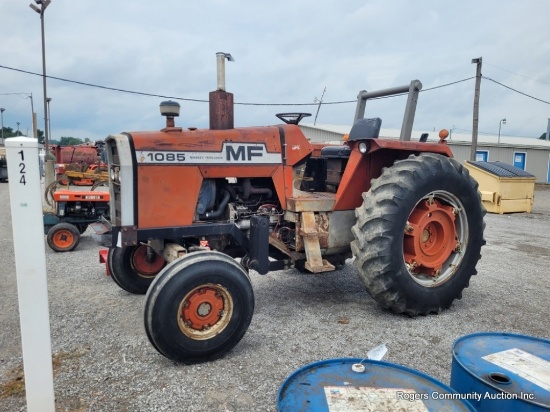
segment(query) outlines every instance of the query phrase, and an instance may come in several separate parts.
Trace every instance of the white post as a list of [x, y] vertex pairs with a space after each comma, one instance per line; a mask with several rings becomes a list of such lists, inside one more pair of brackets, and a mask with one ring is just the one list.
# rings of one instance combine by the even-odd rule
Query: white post
[[55, 408], [49, 314], [45, 251], [44, 241], [39, 164], [39, 145], [37, 139], [26, 137], [17, 137], [6, 140], [7, 162], [16, 269], [24, 370], [27, 408], [28, 412], [54, 412]]

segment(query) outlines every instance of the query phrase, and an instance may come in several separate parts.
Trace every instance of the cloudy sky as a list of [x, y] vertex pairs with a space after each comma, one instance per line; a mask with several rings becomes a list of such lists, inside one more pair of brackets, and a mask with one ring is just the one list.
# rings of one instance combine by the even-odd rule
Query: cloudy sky
[[[59, 78], [118, 89], [186, 99], [208, 100], [208, 93], [216, 88], [216, 52], [230, 52], [236, 61], [226, 63], [226, 84], [236, 103], [313, 103], [325, 90], [324, 103], [354, 100], [360, 90], [375, 90], [408, 84], [418, 78], [426, 89], [474, 77], [476, 67], [471, 58], [483, 57], [483, 76], [550, 103], [550, 0], [499, 0], [337, 0], [315, 1], [211, 0], [197, 1], [53, 0], [45, 12], [47, 74]], [[161, 129], [165, 123], [157, 107], [164, 98], [122, 93], [48, 78], [52, 138], [71, 136], [96, 140], [117, 132]], [[42, 77], [11, 69], [42, 74], [40, 16], [28, 7], [31, 0], [0, 0], [0, 107], [5, 108], [3, 125], [32, 133], [30, 100], [24, 97], [31, 92], [40, 130], [44, 128]], [[479, 132], [498, 134], [499, 119], [507, 118], [502, 135], [537, 137], [547, 129], [550, 105], [517, 93], [486, 79], [482, 80]], [[461, 132], [472, 130], [472, 111], [475, 79], [420, 93], [414, 129], [435, 130], [453, 127]], [[316, 113], [317, 106], [284, 106], [236, 105], [235, 126], [279, 124], [274, 113], [297, 111]], [[367, 117], [381, 117], [385, 128], [400, 128], [406, 98], [396, 97], [367, 103]], [[176, 124], [185, 127], [208, 127], [208, 104], [179, 99], [182, 113]], [[316, 123], [349, 125], [354, 117], [355, 103], [322, 105]]]

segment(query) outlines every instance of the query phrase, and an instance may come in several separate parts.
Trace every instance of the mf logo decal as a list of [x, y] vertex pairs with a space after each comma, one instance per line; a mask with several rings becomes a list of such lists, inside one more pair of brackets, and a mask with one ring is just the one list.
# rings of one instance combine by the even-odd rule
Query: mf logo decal
[[229, 143], [225, 142], [222, 146], [222, 150], [218, 152], [206, 151], [139, 151], [135, 154], [139, 164], [147, 164], [232, 164], [236, 163], [247, 164], [281, 164], [281, 154], [267, 152], [266, 147], [264, 143]]
[[264, 153], [265, 146], [258, 145], [254, 146], [248, 145], [249, 146], [239, 145], [236, 149], [231, 145], [225, 145], [226, 153], [226, 159], [228, 162], [233, 160], [236, 161], [253, 161], [254, 158], [259, 157], [263, 157]]

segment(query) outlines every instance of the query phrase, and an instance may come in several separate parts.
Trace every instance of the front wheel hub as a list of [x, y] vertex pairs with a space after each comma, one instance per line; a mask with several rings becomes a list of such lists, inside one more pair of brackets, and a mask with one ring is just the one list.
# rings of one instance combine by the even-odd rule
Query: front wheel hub
[[199, 340], [208, 339], [220, 333], [227, 325], [232, 316], [233, 306], [233, 301], [227, 289], [221, 285], [207, 284], [193, 289], [184, 297], [179, 306], [178, 312], [179, 316], [179, 327], [186, 336]]
[[71, 246], [74, 242], [74, 237], [72, 233], [68, 230], [59, 230], [54, 234], [53, 239], [54, 244], [61, 248], [67, 248]]
[[455, 224], [456, 217], [454, 208], [443, 204], [438, 200], [432, 197], [421, 201], [415, 208], [409, 217], [404, 233], [404, 255], [405, 261], [412, 273], [420, 273], [430, 276], [439, 276], [444, 263], [457, 248], [458, 242]]

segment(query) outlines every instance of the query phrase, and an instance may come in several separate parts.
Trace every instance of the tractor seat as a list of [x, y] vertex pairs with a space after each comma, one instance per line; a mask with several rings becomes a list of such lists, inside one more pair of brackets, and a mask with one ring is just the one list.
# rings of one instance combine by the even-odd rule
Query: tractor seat
[[329, 159], [346, 159], [350, 157], [351, 150], [349, 146], [341, 145], [336, 146], [326, 146], [321, 149], [321, 157]]
[[379, 118], [370, 118], [368, 119], [363, 118], [356, 120], [352, 127], [349, 134], [348, 141], [368, 139], [369, 138], [378, 138], [381, 126], [382, 120]]

